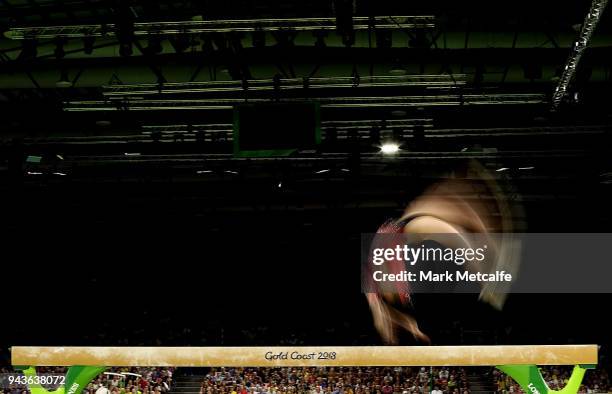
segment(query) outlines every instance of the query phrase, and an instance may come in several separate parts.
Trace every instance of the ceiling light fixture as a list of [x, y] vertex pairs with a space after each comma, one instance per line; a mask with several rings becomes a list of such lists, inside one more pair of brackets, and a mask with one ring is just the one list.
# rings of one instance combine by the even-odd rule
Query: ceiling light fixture
[[380, 148], [381, 153], [385, 154], [386, 155], [390, 155], [398, 153], [400, 149], [399, 145], [397, 143], [389, 142], [388, 142], [383, 144]]

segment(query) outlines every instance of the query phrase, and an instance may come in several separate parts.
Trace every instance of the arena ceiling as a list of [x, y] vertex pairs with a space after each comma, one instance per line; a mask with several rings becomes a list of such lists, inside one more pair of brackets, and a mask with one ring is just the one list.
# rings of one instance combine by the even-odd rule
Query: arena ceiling
[[[607, 198], [612, 183], [610, 158], [612, 51], [612, 15], [603, 1], [533, 1], [491, 2], [421, 1], [214, 1], [0, 0], [0, 106], [3, 116], [0, 139], [6, 177], [24, 182], [45, 183], [108, 181], [137, 182], [151, 178], [162, 182], [207, 181], [220, 186], [205, 197], [225, 209], [252, 210], [254, 205], [219, 197], [236, 195], [241, 188], [294, 187], [294, 200], [285, 196], [269, 207], [328, 207], [341, 204], [399, 209], [418, 189], [437, 179], [470, 176], [456, 168], [470, 158], [481, 160], [498, 179], [518, 187], [517, 198], [543, 205], [575, 198]], [[321, 151], [284, 159], [240, 160], [231, 157], [232, 106], [245, 101], [296, 100], [315, 99], [322, 103], [323, 144]], [[373, 128], [401, 139], [405, 149], [393, 159], [382, 157], [371, 139]], [[578, 63], [570, 62], [589, 22], [592, 29]], [[340, 191], [351, 190], [352, 202], [339, 202]], [[555, 96], [567, 76], [568, 64], [573, 69], [558, 101]], [[260, 207], [270, 200], [272, 191], [261, 194]], [[325, 140], [330, 129], [337, 133], [337, 141]], [[321, 199], [315, 191], [323, 188], [329, 195]], [[411, 186], [396, 188], [398, 177]]]

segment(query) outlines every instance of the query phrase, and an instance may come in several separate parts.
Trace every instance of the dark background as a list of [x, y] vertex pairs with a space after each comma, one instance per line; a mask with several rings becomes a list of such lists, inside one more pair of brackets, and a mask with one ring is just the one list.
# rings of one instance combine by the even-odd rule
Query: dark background
[[[359, 239], [361, 232], [373, 232], [386, 219], [399, 216], [407, 204], [433, 184], [447, 180], [470, 180], [469, 161], [477, 160], [494, 175], [515, 215], [515, 229], [530, 232], [609, 232], [611, 222], [610, 85], [612, 45], [610, 11], [605, 11], [563, 103], [552, 112], [551, 97], [581, 23], [591, 2], [519, 1], [500, 3], [439, 1], [417, 2], [375, 1], [340, 2], [268, 1], [7, 1], [0, 4], [0, 26], [3, 31], [16, 27], [188, 20], [198, 14], [206, 19], [251, 18], [317, 16], [435, 15], [436, 27], [430, 30], [393, 29], [391, 44], [383, 31], [360, 32], [348, 47], [333, 29], [322, 47], [313, 33], [267, 34], [265, 46], [254, 45], [252, 33], [190, 36], [186, 50], [176, 50], [177, 36], [161, 37], [162, 50], [154, 53], [148, 37], [127, 40], [133, 51], [128, 57], [118, 32], [96, 40], [96, 47], [87, 55], [82, 38], [68, 39], [59, 55], [56, 38], [39, 39], [37, 56], [25, 55], [23, 41], [0, 39], [0, 202], [3, 206], [1, 246], [3, 251], [1, 275], [5, 297], [0, 332], [4, 358], [10, 345], [274, 345], [292, 343], [342, 345], [379, 343], [359, 284]], [[288, 158], [237, 159], [232, 156], [231, 109], [137, 109], [140, 98], [117, 102], [106, 100], [103, 92], [124, 84], [223, 81], [315, 77], [347, 77], [390, 76], [398, 67], [408, 75], [450, 75], [466, 83], [441, 90], [457, 99], [452, 106], [435, 100], [408, 106], [409, 98], [434, 95], [424, 87], [345, 87], [315, 91], [210, 94], [155, 94], [148, 98], [165, 100], [170, 108], [180, 99], [253, 99], [276, 100], [317, 98], [330, 104], [342, 97], [392, 98], [394, 103], [383, 106], [356, 105], [343, 108], [322, 107], [322, 122], [365, 121], [368, 129], [342, 131], [324, 122], [323, 143], [316, 152], [299, 152]], [[475, 295], [415, 295], [413, 312], [434, 344], [549, 343], [598, 343], [605, 354], [609, 345], [609, 295], [511, 295], [502, 312], [478, 302]], [[535, 102], [468, 104], [468, 95], [510, 95], [520, 93], [542, 96]], [[379, 152], [376, 130], [402, 143], [401, 154], [384, 158]], [[85, 100], [97, 101], [102, 110], [67, 111]], [[475, 188], [466, 197], [488, 203], [492, 197], [487, 190]], [[406, 122], [398, 133], [388, 126], [394, 122]], [[69, 78], [73, 86], [62, 87], [56, 83]], [[491, 203], [491, 216], [500, 214]], [[414, 343], [405, 335], [402, 344]]]

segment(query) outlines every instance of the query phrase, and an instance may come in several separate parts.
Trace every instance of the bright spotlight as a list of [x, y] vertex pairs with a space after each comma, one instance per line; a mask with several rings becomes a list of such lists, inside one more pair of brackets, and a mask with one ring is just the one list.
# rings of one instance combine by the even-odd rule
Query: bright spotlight
[[385, 143], [381, 146], [380, 151], [384, 154], [394, 154], [398, 152], [399, 152], [399, 145], [395, 143]]

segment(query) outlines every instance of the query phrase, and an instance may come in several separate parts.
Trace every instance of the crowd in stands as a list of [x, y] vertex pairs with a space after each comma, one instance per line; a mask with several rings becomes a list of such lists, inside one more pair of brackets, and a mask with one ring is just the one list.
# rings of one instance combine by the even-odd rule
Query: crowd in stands
[[[83, 394], [161, 394], [168, 393], [172, 387], [174, 368], [160, 368], [125, 367], [121, 368], [109, 368], [105, 373], [101, 374], [95, 379], [83, 390]], [[13, 384], [4, 386], [0, 394], [28, 394], [29, 391], [22, 386]], [[66, 374], [68, 368], [62, 367], [37, 367], [37, 374]], [[10, 368], [2, 368], [1, 372], [6, 374], [15, 373]], [[44, 387], [51, 391], [56, 387]]]
[[442, 394], [469, 394], [469, 389], [465, 368], [437, 368], [431, 369], [427, 367], [416, 368], [400, 367], [305, 367], [303, 368], [228, 368], [212, 369], [207, 375], [201, 386], [200, 394], [341, 394], [421, 394], [425, 393]]
[[169, 392], [172, 386], [174, 368], [161, 368], [125, 367], [108, 370], [114, 375], [104, 374], [100, 375], [97, 379], [91, 382], [83, 392], [85, 394], [160, 394]]
[[[457, 367], [446, 368], [412, 367], [305, 367], [301, 368], [217, 368], [209, 369], [201, 385], [200, 394], [471, 394], [465, 368]], [[173, 368], [148, 368], [124, 367], [109, 369], [95, 379], [84, 389], [83, 394], [167, 394], [173, 386]], [[583, 394], [612, 393], [612, 383], [605, 369], [588, 370], [578, 392]], [[542, 367], [541, 371], [546, 383], [551, 390], [560, 390], [567, 384], [572, 372], [572, 367]], [[492, 376], [496, 394], [523, 394], [521, 387], [511, 378], [497, 369], [492, 369]], [[5, 384], [0, 390], [0, 394], [30, 394], [23, 386]], [[63, 367], [46, 368], [38, 367], [37, 374], [65, 374], [68, 370]], [[15, 373], [10, 367], [0, 367], [0, 374]]]
[[[579, 393], [591, 394], [592, 393], [607, 393], [612, 392], [612, 387], [610, 379], [605, 369], [596, 369], [587, 371], [579, 390]], [[565, 387], [572, 373], [572, 367], [555, 367], [549, 366], [540, 368], [543, 377], [546, 383], [551, 390], [559, 390]], [[520, 387], [512, 378], [497, 370], [493, 370], [493, 377], [497, 394], [521, 394], [525, 392]]]

